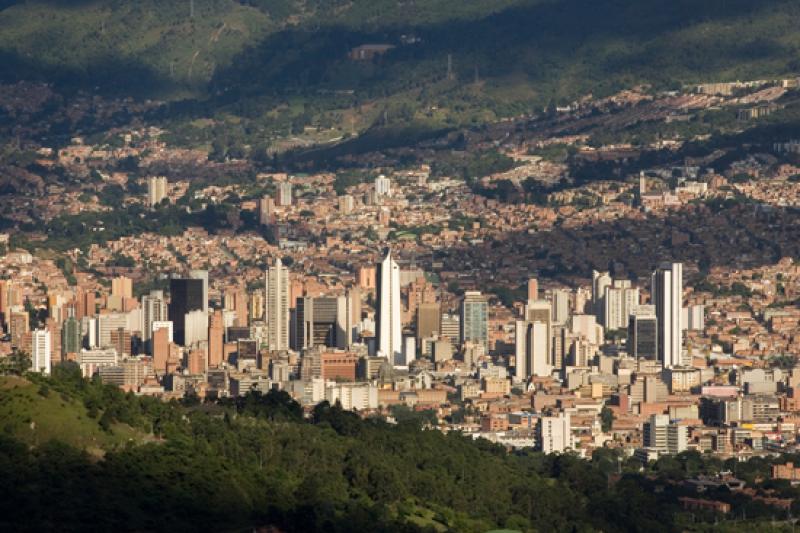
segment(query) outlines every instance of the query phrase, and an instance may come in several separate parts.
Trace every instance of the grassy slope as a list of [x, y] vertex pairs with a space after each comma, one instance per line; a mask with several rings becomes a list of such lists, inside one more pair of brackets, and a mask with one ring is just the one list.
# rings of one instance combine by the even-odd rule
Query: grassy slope
[[112, 427], [112, 433], [104, 432], [100, 427], [97, 420], [89, 417], [84, 406], [69, 396], [50, 390], [46, 396], [40, 394], [40, 386], [22, 378], [11, 376], [2, 376], [0, 380], [0, 424], [2, 430], [31, 445], [37, 446], [54, 439], [97, 453], [124, 443], [131, 439], [140, 440], [140, 436], [128, 426], [117, 424]]

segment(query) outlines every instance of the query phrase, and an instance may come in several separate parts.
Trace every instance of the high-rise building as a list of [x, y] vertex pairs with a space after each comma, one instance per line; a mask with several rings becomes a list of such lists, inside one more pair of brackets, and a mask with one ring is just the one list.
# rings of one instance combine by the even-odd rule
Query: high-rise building
[[627, 344], [629, 355], [636, 358], [656, 360], [658, 355], [658, 326], [657, 318], [655, 314], [655, 306], [649, 305], [641, 305], [636, 307], [630, 317], [629, 324]]
[[385, 176], [381, 175], [375, 180], [375, 195], [378, 197], [385, 196], [389, 196], [391, 193], [391, 180]]
[[62, 328], [62, 351], [63, 355], [70, 354], [78, 354], [82, 346], [82, 342], [83, 338], [81, 324], [74, 316], [69, 316], [64, 322]]
[[104, 348], [112, 346], [111, 336], [111, 332], [120, 329], [127, 329], [128, 323], [128, 318], [126, 314], [120, 313], [106, 313], [98, 316], [96, 324], [97, 324], [97, 342], [99, 347]]
[[296, 305], [296, 332], [295, 337], [297, 344], [295, 349], [302, 350], [314, 347], [323, 347], [334, 348], [339, 345], [339, 338], [345, 334], [339, 320], [339, 299], [334, 297], [297, 298]]
[[657, 338], [658, 354], [658, 359], [665, 369], [683, 365], [682, 350], [682, 310], [683, 288], [682, 263], [664, 263], [653, 274], [651, 278], [652, 288], [651, 292], [658, 323], [658, 334]]
[[608, 272], [599, 272], [595, 270], [592, 273], [592, 295], [593, 313], [602, 321], [604, 310], [604, 303], [605, 289], [612, 284], [612, 280]]
[[289, 350], [289, 271], [283, 264], [280, 258], [277, 258], [273, 266], [269, 268], [266, 277], [266, 288], [267, 300], [266, 304], [268, 327], [268, 345], [270, 350]]
[[151, 353], [150, 341], [152, 337], [153, 322], [168, 321], [168, 310], [163, 291], [157, 290], [152, 290], [149, 294], [142, 297], [142, 340], [145, 344], [147, 352]]
[[260, 290], [257, 290], [249, 295], [249, 316], [251, 321], [260, 321], [264, 319], [265, 307], [264, 293]]
[[196, 269], [189, 272], [189, 278], [193, 279], [202, 280], [203, 283], [202, 288], [202, 297], [203, 305], [201, 309], [205, 312], [208, 313], [209, 293], [209, 275], [207, 270], [200, 269]]
[[133, 298], [133, 287], [132, 280], [125, 276], [119, 276], [112, 279], [112, 288], [111, 295], [121, 298]]
[[274, 212], [275, 206], [274, 200], [268, 195], [264, 195], [258, 202], [259, 212], [259, 222], [261, 225], [265, 225], [269, 224], [272, 220], [272, 216]]
[[625, 285], [616, 280], [613, 287], [605, 287], [605, 294], [603, 299], [604, 311], [602, 314], [604, 328], [608, 331], [624, 328], [628, 325], [628, 318], [635, 306], [639, 305], [639, 289]]
[[400, 268], [391, 256], [391, 251], [387, 249], [383, 260], [377, 267], [377, 284], [376, 327], [378, 355], [386, 357], [390, 363], [400, 366], [404, 366], [402, 350], [401, 311], [400, 290]]
[[152, 346], [153, 368], [158, 374], [162, 374], [166, 373], [167, 362], [169, 357], [173, 331], [171, 322], [158, 322], [153, 324], [152, 341]]
[[278, 204], [281, 206], [292, 206], [292, 184], [289, 182], [281, 182], [278, 186]]
[[466, 291], [461, 303], [460, 336], [461, 343], [472, 342], [478, 343], [486, 347], [488, 343], [488, 303], [484, 295], [477, 291]]
[[214, 368], [218, 368], [221, 364], [223, 360], [224, 327], [222, 311], [216, 310], [210, 317], [208, 337], [208, 366]]
[[31, 355], [32, 371], [49, 375], [51, 371], [51, 335], [49, 330], [43, 330], [37, 329], [32, 332]]
[[19, 309], [11, 309], [8, 320], [9, 326], [9, 332], [11, 339], [11, 346], [15, 348], [21, 348], [23, 338], [29, 331], [30, 327], [29, 322], [30, 318], [29, 314], [20, 307]]
[[207, 306], [207, 301], [204, 302], [204, 280], [200, 279], [184, 278], [174, 278], [170, 280], [170, 302], [168, 306], [168, 317], [173, 325], [173, 332], [174, 340], [177, 344], [184, 345], [185, 338], [187, 314], [193, 311], [202, 310]]
[[439, 335], [440, 333], [441, 307], [439, 303], [422, 303], [417, 306], [416, 328], [418, 345], [422, 345], [422, 340]]
[[551, 303], [552, 311], [552, 320], [554, 324], [562, 325], [566, 323], [569, 317], [570, 311], [569, 305], [570, 297], [570, 291], [563, 289], [557, 289], [552, 291], [552, 299]]
[[162, 176], [157, 177], [153, 176], [148, 178], [148, 204], [151, 208], [160, 204], [167, 196], [167, 178]]
[[516, 358], [515, 378], [522, 380], [526, 379], [530, 376], [545, 377], [551, 375], [553, 368], [551, 364], [550, 339], [550, 327], [546, 322], [519, 320], [515, 322], [515, 352]]

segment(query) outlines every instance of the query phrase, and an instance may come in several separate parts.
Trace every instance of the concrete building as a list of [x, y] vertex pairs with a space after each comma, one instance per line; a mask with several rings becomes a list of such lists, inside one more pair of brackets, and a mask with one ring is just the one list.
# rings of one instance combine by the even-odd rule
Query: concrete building
[[485, 296], [478, 291], [467, 291], [464, 295], [461, 303], [460, 316], [460, 340], [462, 344], [469, 342], [478, 343], [486, 347], [488, 342], [488, 303]]
[[402, 366], [407, 366], [403, 358], [402, 343], [400, 287], [399, 266], [392, 258], [391, 251], [387, 248], [383, 261], [377, 267], [377, 282], [376, 327], [378, 356], [385, 356], [393, 365]]
[[167, 178], [163, 176], [152, 176], [148, 178], [148, 204], [150, 208], [152, 208], [160, 204], [167, 196]]
[[269, 268], [266, 277], [266, 289], [267, 299], [266, 306], [268, 329], [268, 345], [270, 350], [278, 351], [289, 349], [289, 271], [283, 264], [280, 258], [277, 258], [273, 266]]
[[653, 274], [651, 279], [652, 285], [651, 295], [656, 309], [656, 315], [658, 322], [658, 335], [657, 339], [658, 351], [658, 357], [664, 368], [670, 368], [684, 364], [682, 353], [682, 327], [683, 269], [681, 263], [664, 263]]
[[31, 371], [49, 375], [51, 371], [51, 354], [52, 350], [51, 341], [51, 332], [46, 329], [43, 330], [37, 329], [32, 332], [31, 355]]
[[562, 453], [574, 448], [574, 443], [571, 428], [571, 418], [569, 413], [562, 413], [556, 416], [542, 416], [537, 426], [537, 436], [538, 446], [541, 451], [545, 453]]

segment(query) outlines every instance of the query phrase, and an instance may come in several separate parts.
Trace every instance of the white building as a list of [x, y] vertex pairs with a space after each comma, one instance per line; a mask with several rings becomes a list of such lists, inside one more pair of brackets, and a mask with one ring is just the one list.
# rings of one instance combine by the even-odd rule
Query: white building
[[153, 176], [148, 178], [148, 204], [151, 208], [161, 203], [167, 196], [167, 178], [163, 176], [159, 176], [157, 177]]
[[570, 414], [568, 413], [562, 413], [557, 416], [545, 416], [541, 418], [537, 427], [537, 433], [539, 448], [545, 453], [561, 453], [574, 448], [574, 444], [572, 436]]
[[357, 410], [378, 409], [378, 391], [377, 386], [371, 383], [328, 383], [325, 390], [325, 399], [332, 405], [339, 401], [343, 409], [350, 410]]
[[387, 357], [388, 361], [395, 365], [403, 366], [401, 317], [400, 284], [400, 270], [398, 264], [391, 258], [391, 251], [387, 248], [384, 260], [377, 267], [377, 301], [376, 326], [378, 355]]
[[77, 361], [82, 371], [83, 377], [90, 377], [101, 367], [114, 366], [118, 366], [118, 355], [116, 349], [112, 348], [98, 348], [90, 350], [83, 350], [78, 354]]
[[651, 294], [656, 308], [656, 314], [658, 322], [658, 357], [665, 369], [683, 365], [682, 348], [682, 300], [683, 290], [682, 263], [664, 263], [653, 274], [651, 278], [652, 286]]
[[629, 318], [633, 310], [639, 303], [639, 288], [623, 287], [614, 286], [605, 288], [603, 325], [606, 330], [615, 330], [627, 327]]
[[278, 205], [283, 206], [292, 206], [292, 184], [288, 182], [281, 182], [278, 186]]
[[515, 329], [515, 338], [516, 362], [515, 377], [520, 380], [526, 379], [530, 376], [545, 377], [551, 375], [553, 368], [551, 364], [551, 356], [549, 348], [549, 338], [550, 332], [547, 322], [516, 321]]
[[281, 260], [277, 258], [274, 265], [268, 269], [266, 279], [268, 338], [269, 350], [289, 350], [289, 319], [289, 274], [288, 269], [284, 267]]
[[51, 337], [50, 331], [46, 329], [42, 330], [37, 329], [32, 332], [32, 351], [31, 355], [32, 361], [32, 371], [49, 375], [51, 371], [51, 356], [52, 352]]
[[391, 195], [391, 180], [383, 175], [380, 175], [375, 181], [375, 193], [377, 197], [386, 196]]

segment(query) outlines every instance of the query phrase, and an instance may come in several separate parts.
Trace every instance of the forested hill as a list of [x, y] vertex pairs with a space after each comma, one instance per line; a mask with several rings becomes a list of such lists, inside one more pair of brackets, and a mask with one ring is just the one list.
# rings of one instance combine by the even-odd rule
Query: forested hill
[[[228, 95], [228, 101], [268, 95], [302, 95], [311, 98], [333, 91], [353, 91], [359, 104], [371, 99], [397, 98], [421, 105], [444, 104], [479, 107], [504, 115], [533, 104], [567, 100], [588, 93], [602, 94], [643, 82], [665, 87], [691, 82], [769, 77], [800, 73], [800, 4], [791, 0], [679, 0], [667, 2], [656, 0], [145, 0], [130, 2], [122, 0], [6, 0], [0, 4], [0, 49], [3, 79], [38, 78], [78, 87], [169, 97]], [[367, 43], [391, 44], [395, 48], [373, 61], [352, 61], [347, 54], [354, 47]]]
[[[82, 379], [76, 366], [67, 364], [55, 368], [53, 378], [0, 376], [0, 528], [6, 531], [40, 530], [199, 530], [231, 531], [263, 527], [283, 531], [374, 531], [483, 532], [499, 528], [520, 531], [706, 531], [715, 525], [723, 530], [766, 530], [776, 510], [725, 491], [706, 495], [732, 503], [731, 518], [746, 514], [748, 522], [728, 522], [725, 517], [681, 510], [678, 497], [692, 493], [679, 483], [685, 477], [732, 467], [719, 459], [692, 452], [660, 459], [641, 474], [638, 461], [618, 457], [613, 450], [600, 450], [589, 462], [571, 455], [547, 456], [532, 452], [510, 453], [488, 442], [421, 428], [424, 416], [400, 409], [396, 426], [377, 419], [365, 420], [324, 403], [316, 407], [310, 419], [285, 393], [254, 394], [216, 404], [166, 402], [122, 393], [118, 388]], [[738, 475], [751, 482], [768, 477], [770, 460], [754, 459], [736, 466]], [[781, 493], [793, 493], [787, 482]]]

